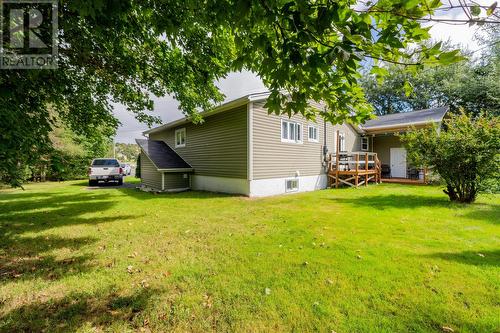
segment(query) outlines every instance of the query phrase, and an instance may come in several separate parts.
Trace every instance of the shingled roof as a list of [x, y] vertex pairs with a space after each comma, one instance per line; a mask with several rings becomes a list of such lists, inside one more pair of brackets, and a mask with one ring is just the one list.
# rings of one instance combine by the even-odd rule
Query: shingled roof
[[165, 170], [174, 171], [177, 169], [185, 171], [187, 169], [192, 169], [192, 167], [185, 161], [169, 146], [165, 142], [161, 141], [150, 140], [144, 139], [136, 139], [137, 144], [141, 147], [142, 151], [144, 152], [153, 163], [159, 171]]
[[368, 121], [361, 125], [361, 128], [366, 131], [387, 128], [406, 127], [414, 125], [436, 123], [441, 121], [449, 108], [447, 107], [438, 107], [440, 108], [425, 109], [416, 111], [384, 115]]

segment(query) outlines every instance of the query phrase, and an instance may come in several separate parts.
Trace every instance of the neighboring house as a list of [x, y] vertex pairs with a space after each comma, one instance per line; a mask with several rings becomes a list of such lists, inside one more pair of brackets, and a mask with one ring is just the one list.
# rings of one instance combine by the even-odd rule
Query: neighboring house
[[[203, 114], [205, 121], [197, 126], [186, 119], [177, 120], [144, 132], [148, 139], [136, 140], [141, 148], [141, 174], [143, 186], [159, 191], [175, 191], [188, 189], [240, 194], [254, 197], [323, 189], [327, 187], [327, 153], [335, 152], [337, 146], [345, 152], [376, 151], [380, 148], [382, 163], [391, 163], [392, 148], [400, 149], [401, 145], [393, 133], [407, 129], [410, 125], [422, 126], [441, 121], [447, 109], [422, 110], [405, 114], [384, 116], [368, 122], [362, 126], [353, 126], [349, 124], [333, 125], [320, 119], [315, 122], [298, 115], [289, 118], [285, 115], [269, 115], [264, 105], [269, 93], [248, 95], [229, 102]], [[313, 107], [322, 108], [321, 104], [312, 104]], [[401, 164], [400, 155], [396, 163]]]

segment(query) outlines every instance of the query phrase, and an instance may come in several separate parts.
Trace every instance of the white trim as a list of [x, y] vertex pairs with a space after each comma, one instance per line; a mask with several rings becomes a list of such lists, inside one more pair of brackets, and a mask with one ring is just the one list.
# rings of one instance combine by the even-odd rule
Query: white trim
[[[319, 126], [314, 124], [309, 124], [307, 128], [307, 134], [308, 140], [309, 142], [313, 142], [318, 143], [319, 141]], [[310, 136], [310, 128], [314, 128], [316, 131], [316, 139], [311, 139]]]
[[[360, 144], [361, 144], [360, 150], [363, 151], [369, 151], [370, 147], [369, 138], [370, 137], [364, 136], [360, 138], [361, 140]], [[363, 141], [366, 140], [366, 147], [364, 150], [363, 145], [364, 145]]]
[[166, 190], [165, 189], [165, 182], [164, 177], [165, 173], [164, 172], [160, 173], [162, 174], [162, 184], [161, 188], [162, 186], [162, 191]]
[[157, 169], [157, 171], [162, 172], [173, 173], [190, 172], [191, 172], [195, 169], [191, 168], [171, 168], [169, 169]]
[[[281, 118], [280, 127], [280, 136], [281, 142], [286, 143], [299, 144], [303, 144], [303, 124], [297, 121], [294, 121], [289, 119], [285, 119]], [[283, 137], [283, 124], [285, 121], [288, 125], [287, 126], [288, 136], [289, 138], [290, 128], [290, 124], [294, 124], [300, 126], [300, 136], [300, 140], [285, 139]], [[297, 130], [296, 134], [299, 133]]]
[[[175, 130], [174, 135], [175, 148], [179, 148], [186, 147], [187, 138], [186, 129], [187, 128], [183, 127]], [[184, 134], [184, 143], [178, 143], [177, 138], [177, 134], [179, 133]]]
[[253, 178], [253, 102], [249, 102], [247, 105], [247, 127], [248, 125], [247, 132], [247, 168], [247, 178], [250, 180], [254, 179]]
[[193, 174], [191, 177], [192, 183], [192, 189], [195, 190], [215, 192], [224, 193], [236, 194], [249, 195], [249, 182], [247, 179], [231, 178], [224, 177], [206, 176]]
[[338, 148], [340, 153], [341, 152], [345, 152], [347, 151], [346, 146], [346, 142], [347, 138], [346, 137], [346, 133], [344, 132], [340, 132], [339, 130], [339, 134], [338, 136], [339, 142], [335, 144]]
[[[290, 177], [263, 179], [253, 180], [249, 182], [250, 186], [250, 197], [262, 197], [275, 195], [288, 194], [318, 190], [327, 188], [327, 174], [318, 174], [320, 175], [308, 176]], [[298, 191], [292, 192], [286, 192], [286, 185], [285, 181], [292, 178], [299, 180]]]

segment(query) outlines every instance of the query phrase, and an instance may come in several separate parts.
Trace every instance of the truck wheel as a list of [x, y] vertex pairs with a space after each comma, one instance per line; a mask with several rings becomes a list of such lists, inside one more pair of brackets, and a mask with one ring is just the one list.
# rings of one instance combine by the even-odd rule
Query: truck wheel
[[89, 186], [96, 186], [97, 185], [97, 181], [93, 180], [89, 180]]
[[119, 186], [123, 185], [123, 178], [122, 178], [118, 180], [118, 184]]

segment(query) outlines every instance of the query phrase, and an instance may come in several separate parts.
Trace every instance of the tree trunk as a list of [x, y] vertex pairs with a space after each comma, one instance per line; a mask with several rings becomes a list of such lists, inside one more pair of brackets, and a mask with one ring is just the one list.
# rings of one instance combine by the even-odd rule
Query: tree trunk
[[448, 184], [447, 185], [447, 189], [442, 191], [448, 195], [451, 201], [458, 201], [458, 196], [453, 186]]
[[477, 191], [476, 187], [472, 184], [469, 186], [464, 185], [456, 187], [448, 184], [447, 189], [443, 190], [449, 197], [451, 201], [463, 203], [472, 203], [476, 200]]

